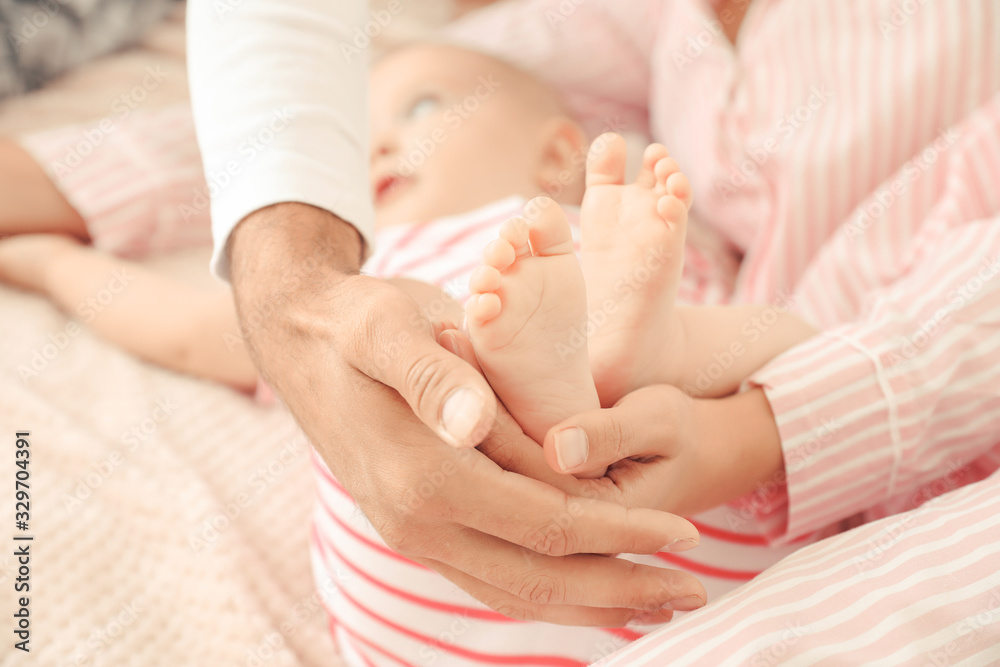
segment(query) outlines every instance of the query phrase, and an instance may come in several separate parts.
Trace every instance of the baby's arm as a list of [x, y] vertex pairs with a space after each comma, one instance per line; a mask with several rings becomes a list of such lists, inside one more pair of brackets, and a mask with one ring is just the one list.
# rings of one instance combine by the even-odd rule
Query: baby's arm
[[720, 397], [733, 393], [745, 379], [776, 356], [815, 335], [817, 330], [787, 310], [772, 306], [720, 306], [716, 307], [679, 307], [676, 311], [683, 337], [681, 356], [675, 360], [674, 384], [690, 395], [702, 397]]
[[66, 200], [42, 168], [26, 150], [10, 139], [0, 139], [0, 235], [42, 232], [56, 232], [69, 234], [87, 240], [87, 231], [82, 218]]
[[0, 240], [0, 280], [43, 295], [64, 311], [87, 325], [102, 337], [143, 359], [175, 371], [205, 378], [247, 391], [257, 387], [257, 374], [240, 334], [231, 292], [221, 286], [209, 291], [86, 246], [66, 236], [51, 234], [25, 234]]
[[[42, 294], [65, 312], [87, 325], [99, 335], [138, 357], [174, 371], [216, 381], [247, 392], [257, 387], [258, 375], [242, 338], [230, 289], [220, 287], [209, 291], [86, 246], [69, 237], [56, 234], [23, 234], [0, 240], [0, 281]], [[460, 306], [439, 288], [410, 279], [399, 278], [390, 280], [414, 299], [432, 322], [442, 322], [454, 327], [461, 324], [463, 314]]]

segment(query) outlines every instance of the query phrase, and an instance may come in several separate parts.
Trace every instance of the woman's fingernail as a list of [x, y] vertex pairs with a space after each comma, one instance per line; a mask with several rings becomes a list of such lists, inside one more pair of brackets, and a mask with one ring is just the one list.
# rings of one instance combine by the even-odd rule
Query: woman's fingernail
[[683, 552], [697, 547], [700, 543], [698, 539], [694, 538], [678, 538], [671, 542], [659, 551], [664, 552]]
[[663, 605], [663, 609], [675, 611], [691, 611], [702, 607], [705, 605], [705, 601], [696, 595], [692, 595], [670, 601]]
[[464, 440], [471, 434], [480, 420], [485, 406], [483, 399], [476, 391], [467, 387], [462, 387], [453, 391], [446, 400], [443, 406], [441, 420], [444, 431], [453, 439], [453, 444], [464, 444]]
[[575, 469], [587, 461], [589, 450], [589, 443], [585, 430], [575, 427], [557, 432], [555, 436], [555, 446], [557, 461], [560, 468], [565, 472]]

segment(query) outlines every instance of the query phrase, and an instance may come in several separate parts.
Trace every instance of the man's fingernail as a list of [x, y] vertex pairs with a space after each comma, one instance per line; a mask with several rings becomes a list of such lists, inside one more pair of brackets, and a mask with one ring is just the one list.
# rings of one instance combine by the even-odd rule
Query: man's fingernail
[[670, 601], [663, 605], [663, 609], [675, 611], [691, 611], [702, 607], [705, 605], [705, 601], [696, 595], [692, 595]]
[[629, 622], [638, 625], [657, 625], [666, 623], [672, 620], [671, 611], [666, 609], [663, 611], [645, 612], [637, 615]]
[[475, 391], [467, 387], [461, 387], [451, 393], [444, 403], [441, 420], [444, 430], [453, 440], [453, 444], [464, 444], [464, 440], [471, 434], [480, 420], [485, 406], [482, 397]]
[[679, 538], [671, 542], [659, 551], [664, 552], [681, 552], [689, 550], [698, 546], [700, 542], [698, 539], [692, 538]]
[[589, 452], [589, 443], [585, 430], [575, 427], [557, 432], [555, 436], [555, 447], [558, 466], [565, 472], [574, 469], [586, 462]]

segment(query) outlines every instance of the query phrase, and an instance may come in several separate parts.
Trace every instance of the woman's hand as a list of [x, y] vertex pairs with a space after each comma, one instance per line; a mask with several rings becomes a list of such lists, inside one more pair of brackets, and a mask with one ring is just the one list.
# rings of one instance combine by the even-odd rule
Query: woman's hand
[[595, 498], [616, 499], [627, 506], [653, 508], [687, 516], [730, 502], [781, 476], [784, 468], [779, 432], [763, 389], [758, 388], [721, 399], [693, 399], [671, 385], [652, 385], [627, 394], [613, 408], [594, 410], [571, 418], [552, 428], [544, 441], [545, 457], [553, 470], [578, 476], [610, 466], [606, 477], [614, 488], [604, 482]]

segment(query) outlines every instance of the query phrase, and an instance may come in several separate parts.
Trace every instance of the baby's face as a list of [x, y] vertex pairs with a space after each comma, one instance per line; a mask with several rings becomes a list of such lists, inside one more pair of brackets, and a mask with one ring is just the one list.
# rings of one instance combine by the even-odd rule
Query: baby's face
[[460, 213], [516, 193], [529, 198], [541, 192], [538, 176], [543, 154], [542, 137], [546, 117], [531, 107], [531, 94], [522, 94], [511, 70], [485, 56], [453, 47], [426, 45], [393, 52], [375, 65], [371, 74], [371, 180], [377, 222], [380, 226], [419, 221]]

